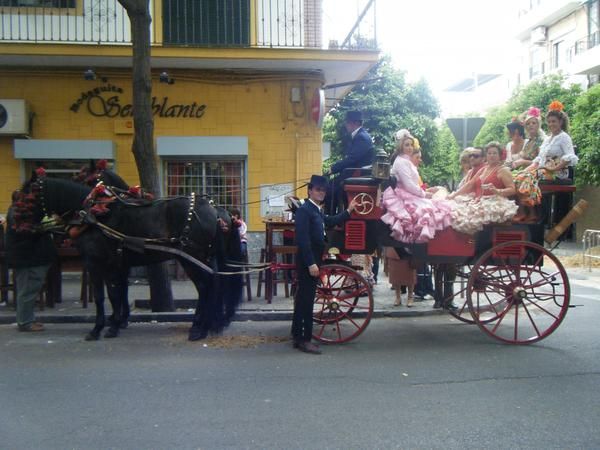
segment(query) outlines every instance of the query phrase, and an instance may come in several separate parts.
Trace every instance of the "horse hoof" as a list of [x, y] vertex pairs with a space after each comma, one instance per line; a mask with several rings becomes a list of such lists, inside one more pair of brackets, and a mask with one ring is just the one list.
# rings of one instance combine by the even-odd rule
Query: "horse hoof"
[[99, 333], [89, 332], [85, 337], [85, 341], [98, 341], [99, 339], [100, 338]]
[[116, 338], [119, 334], [119, 328], [110, 328], [104, 335], [105, 338]]
[[204, 339], [208, 336], [208, 331], [206, 330], [200, 330], [192, 328], [189, 331], [188, 340], [191, 341], [196, 341]]

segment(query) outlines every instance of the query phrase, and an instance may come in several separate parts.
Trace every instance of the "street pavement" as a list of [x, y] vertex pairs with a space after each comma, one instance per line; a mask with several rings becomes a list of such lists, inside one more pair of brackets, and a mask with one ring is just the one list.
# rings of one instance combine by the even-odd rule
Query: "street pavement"
[[372, 321], [365, 333], [349, 344], [323, 346], [323, 356], [308, 355], [294, 350], [289, 341], [290, 321], [234, 322], [221, 336], [198, 342], [187, 342], [187, 323], [134, 323], [116, 339], [85, 343], [82, 338], [89, 324], [50, 324], [44, 333], [18, 333], [12, 325], [0, 325], [0, 448], [11, 449], [361, 449], [397, 448], [408, 449], [507, 449], [600, 448], [599, 408], [600, 376], [600, 328], [600, 284], [572, 272], [574, 306], [556, 332], [539, 343], [527, 346], [503, 345], [483, 335], [476, 326], [460, 323], [448, 315], [384, 318]]

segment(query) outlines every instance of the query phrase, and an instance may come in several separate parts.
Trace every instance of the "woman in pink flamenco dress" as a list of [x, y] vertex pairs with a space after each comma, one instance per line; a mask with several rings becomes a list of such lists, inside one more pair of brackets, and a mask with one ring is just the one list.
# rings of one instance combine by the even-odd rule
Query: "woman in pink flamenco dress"
[[391, 175], [396, 178], [397, 184], [395, 188], [389, 187], [383, 192], [383, 205], [386, 211], [381, 220], [391, 228], [391, 236], [396, 240], [406, 243], [422, 243], [434, 238], [435, 232], [451, 226], [452, 203], [444, 200], [435, 200], [431, 198], [435, 188], [428, 192], [422, 188], [418, 171], [411, 160], [414, 150], [414, 139], [407, 130], [401, 130], [396, 133], [396, 150], [392, 158]]

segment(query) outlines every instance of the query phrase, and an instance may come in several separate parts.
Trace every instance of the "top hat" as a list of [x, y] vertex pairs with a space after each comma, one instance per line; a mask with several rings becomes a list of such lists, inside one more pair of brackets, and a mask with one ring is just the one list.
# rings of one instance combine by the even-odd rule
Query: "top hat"
[[360, 111], [348, 111], [346, 114], [345, 120], [347, 121], [354, 122], [362, 122], [363, 119], [362, 114]]
[[322, 187], [326, 188], [328, 185], [328, 180], [326, 177], [319, 175], [312, 175], [310, 179], [309, 186], [309, 188], [318, 187]]

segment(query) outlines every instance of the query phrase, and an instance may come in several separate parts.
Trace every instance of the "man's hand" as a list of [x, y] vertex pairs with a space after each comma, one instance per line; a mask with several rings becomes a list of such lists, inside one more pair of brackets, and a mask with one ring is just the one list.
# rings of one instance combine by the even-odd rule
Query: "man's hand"
[[309, 269], [309, 274], [314, 277], [318, 277], [319, 275], [319, 267], [315, 264], [313, 264], [307, 268]]
[[348, 213], [352, 213], [352, 212], [356, 207], [357, 201], [355, 196], [349, 204], [347, 209]]

